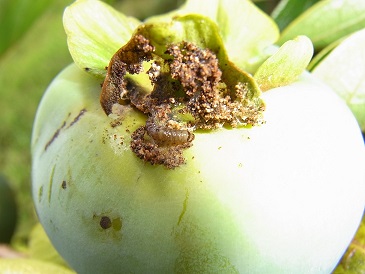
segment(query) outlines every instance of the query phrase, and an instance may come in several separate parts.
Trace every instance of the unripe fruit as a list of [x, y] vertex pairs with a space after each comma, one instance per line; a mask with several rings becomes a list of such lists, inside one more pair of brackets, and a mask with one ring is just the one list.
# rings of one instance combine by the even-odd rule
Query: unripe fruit
[[118, 122], [105, 115], [99, 103], [100, 82], [72, 65], [63, 71], [53, 82], [42, 99], [35, 121], [32, 140], [32, 173], [34, 202], [39, 218], [56, 249], [78, 273], [330, 273], [347, 247], [360, 221], [364, 207], [365, 175], [363, 171], [365, 160], [363, 140], [356, 121], [350, 111], [330, 89], [306, 74], [291, 85], [270, 90], [262, 95], [267, 108], [264, 114], [265, 124], [251, 128], [228, 129], [224, 128], [206, 133], [196, 131], [193, 146], [184, 151], [186, 163], [174, 169], [149, 164], [136, 157], [129, 147], [130, 133], [145, 123], [146, 117], [134, 110], [130, 111]]

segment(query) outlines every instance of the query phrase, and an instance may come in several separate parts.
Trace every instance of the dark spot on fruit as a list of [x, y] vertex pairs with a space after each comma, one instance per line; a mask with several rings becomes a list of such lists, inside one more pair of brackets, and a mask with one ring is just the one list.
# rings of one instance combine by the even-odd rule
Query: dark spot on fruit
[[100, 225], [103, 229], [107, 229], [111, 227], [112, 225], [112, 223], [109, 217], [107, 216], [102, 216], [100, 220]]
[[86, 67], [83, 69], [87, 72], [91, 70], [90, 68]]
[[62, 181], [61, 187], [63, 188], [61, 189], [66, 189], [67, 187], [67, 183], [64, 179], [64, 181]]

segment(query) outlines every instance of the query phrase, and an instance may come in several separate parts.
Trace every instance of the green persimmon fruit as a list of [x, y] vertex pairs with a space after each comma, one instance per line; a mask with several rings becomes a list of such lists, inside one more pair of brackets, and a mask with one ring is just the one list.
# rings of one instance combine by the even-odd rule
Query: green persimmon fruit
[[153, 165], [138, 158], [130, 149], [131, 133], [146, 122], [146, 115], [134, 109], [128, 110], [122, 121], [116, 122], [105, 114], [99, 102], [101, 80], [86, 73], [74, 65], [70, 65], [54, 79], [42, 99], [35, 120], [32, 139], [32, 174], [34, 203], [40, 220], [56, 249], [78, 273], [331, 273], [349, 244], [360, 222], [364, 207], [365, 177], [364, 170], [365, 160], [364, 145], [359, 127], [351, 112], [332, 90], [307, 73], [302, 74], [298, 80], [286, 86], [271, 89], [262, 94], [266, 107], [263, 124], [254, 127], [224, 128], [208, 131], [196, 130], [193, 145], [183, 152], [186, 163], [171, 169], [158, 165]]
[[313, 45], [309, 38], [301, 35], [277, 48], [274, 44], [280, 35], [274, 21], [247, 0], [212, 0], [208, 8], [205, 0], [188, 0], [185, 5], [171, 13], [146, 19], [143, 23], [120, 13], [104, 3], [93, 0], [78, 0], [66, 9], [63, 20], [70, 52], [75, 62], [56, 77], [47, 90], [38, 108], [32, 134], [32, 184], [33, 198], [39, 219], [56, 250], [77, 273], [330, 273], [336, 266], [358, 228], [364, 210], [365, 176], [365, 148], [357, 121], [343, 101], [329, 88], [305, 70], [313, 55]]

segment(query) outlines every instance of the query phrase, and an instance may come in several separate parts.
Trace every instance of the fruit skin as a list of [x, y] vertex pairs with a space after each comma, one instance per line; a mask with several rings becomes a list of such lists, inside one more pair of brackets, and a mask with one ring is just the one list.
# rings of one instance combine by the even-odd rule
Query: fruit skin
[[43, 97], [35, 120], [32, 139], [32, 187], [35, 206], [40, 220], [56, 249], [78, 273], [226, 273], [330, 273], [347, 247], [360, 222], [364, 207], [365, 176], [363, 169], [365, 162], [364, 144], [356, 121], [344, 103], [328, 88], [307, 74], [294, 84], [266, 92], [263, 96], [267, 106], [264, 125], [250, 129], [224, 129], [210, 133], [196, 132], [193, 146], [185, 152], [187, 164], [170, 171], [161, 166], [153, 166], [138, 159], [129, 149], [130, 133], [145, 122], [145, 118], [136, 112], [129, 112], [121, 124], [106, 116], [99, 105], [100, 81], [71, 65], [56, 78]]
[[10, 243], [10, 242], [15, 230], [17, 221], [17, 206], [14, 193], [4, 176], [0, 175], [0, 243]]

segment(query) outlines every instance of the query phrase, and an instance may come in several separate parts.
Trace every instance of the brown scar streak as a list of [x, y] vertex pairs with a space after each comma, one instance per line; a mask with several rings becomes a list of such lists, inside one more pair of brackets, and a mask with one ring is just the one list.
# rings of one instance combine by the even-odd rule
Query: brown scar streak
[[87, 110], [85, 108], [81, 110], [80, 111], [79, 113], [70, 124], [68, 127], [68, 128], [72, 126], [77, 122], [78, 122], [83, 115], [84, 115]]
[[45, 146], [45, 150], [44, 148], [45, 152], [48, 148], [54, 141], [59, 135], [60, 131], [66, 126], [66, 121], [64, 121], [62, 125], [57, 129], [51, 138], [47, 143]]
[[[81, 117], [85, 114], [87, 110], [85, 108], [81, 110], [80, 111], [78, 114], [68, 126], [66, 128], [66, 120], [64, 121], [63, 122], [61, 126], [57, 129], [51, 138], [47, 143], [45, 146], [44, 150], [46, 151], [52, 143], [56, 140], [60, 133], [64, 128], [67, 129], [69, 128], [79, 121]], [[70, 113], [69, 113], [68, 117], [72, 114]]]

